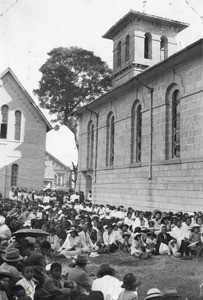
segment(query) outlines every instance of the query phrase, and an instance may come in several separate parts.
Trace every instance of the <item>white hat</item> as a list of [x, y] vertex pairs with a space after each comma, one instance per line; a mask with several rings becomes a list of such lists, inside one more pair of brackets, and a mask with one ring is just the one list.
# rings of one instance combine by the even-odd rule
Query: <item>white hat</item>
[[160, 298], [160, 300], [162, 295], [160, 290], [156, 288], [153, 288], [151, 289], [147, 292], [147, 298], [146, 296], [145, 300], [156, 298]]

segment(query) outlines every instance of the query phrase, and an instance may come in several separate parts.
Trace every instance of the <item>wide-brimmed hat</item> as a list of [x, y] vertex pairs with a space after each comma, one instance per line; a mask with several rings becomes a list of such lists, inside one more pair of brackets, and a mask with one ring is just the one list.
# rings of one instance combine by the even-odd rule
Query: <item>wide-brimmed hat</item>
[[23, 258], [20, 254], [19, 249], [15, 248], [12, 248], [8, 249], [3, 255], [2, 253], [2, 258], [4, 261], [11, 262], [16, 262], [22, 260], [23, 260]]
[[86, 264], [88, 261], [88, 256], [84, 254], [79, 254], [76, 256], [77, 257], [73, 259], [78, 263]]
[[166, 216], [162, 217], [161, 222], [163, 224], [167, 218], [170, 222], [171, 217], [168, 215], [164, 215]]
[[142, 234], [138, 232], [137, 231], [134, 235], [133, 239], [134, 237], [134, 239], [138, 237], [136, 236], [142, 236]]
[[123, 278], [123, 283], [121, 287], [124, 288], [126, 288], [132, 290], [137, 289], [135, 288], [141, 285], [141, 280], [138, 280], [133, 273], [128, 273], [130, 274], [126, 274]]
[[154, 288], [150, 289], [147, 293], [147, 297], [144, 299], [146, 300], [154, 298], [160, 298], [161, 299], [162, 294], [160, 290], [156, 288]]
[[106, 274], [107, 273], [111, 275], [112, 276], [114, 276], [116, 272], [114, 268], [113, 270], [112, 266], [111, 268], [109, 264], [102, 264], [99, 268], [99, 269], [97, 273], [97, 277], [99, 278], [103, 276], [103, 274]]
[[157, 209], [155, 209], [152, 214], [153, 219], [157, 213], [160, 213], [161, 217], [162, 215], [163, 214], [161, 210]]
[[176, 289], [174, 288], [165, 288], [162, 292], [162, 299], [167, 299], [169, 298], [170, 300], [170, 297], [174, 297], [177, 298], [177, 299], [181, 297], [178, 293]]
[[77, 232], [79, 231], [74, 227], [71, 227], [66, 233]]
[[200, 228], [202, 227], [198, 224], [194, 224], [191, 228], [193, 229], [196, 228]]

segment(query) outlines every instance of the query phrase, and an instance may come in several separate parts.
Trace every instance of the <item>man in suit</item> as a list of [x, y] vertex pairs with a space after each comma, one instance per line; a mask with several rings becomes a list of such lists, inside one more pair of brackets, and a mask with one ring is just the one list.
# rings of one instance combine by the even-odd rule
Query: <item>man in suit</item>
[[76, 264], [74, 268], [70, 269], [70, 271], [68, 275], [68, 280], [76, 283], [79, 289], [79, 293], [82, 294], [89, 294], [87, 293], [91, 290], [92, 282], [92, 281], [89, 276], [85, 270], [86, 265], [88, 261], [87, 256], [83, 254], [78, 254], [75, 260], [76, 262]]

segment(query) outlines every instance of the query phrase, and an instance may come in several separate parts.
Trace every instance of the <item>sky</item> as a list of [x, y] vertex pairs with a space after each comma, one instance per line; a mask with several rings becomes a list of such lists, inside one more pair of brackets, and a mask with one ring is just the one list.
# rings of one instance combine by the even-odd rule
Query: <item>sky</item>
[[[64, 47], [77, 46], [93, 51], [105, 61], [112, 69], [112, 53], [113, 43], [109, 40], [103, 39], [102, 35], [131, 9], [138, 11], [185, 22], [190, 23], [190, 27], [179, 34], [179, 38], [184, 46], [186, 46], [203, 37], [203, 0], [85, 0], [0, 0], [0, 72], [3, 72], [9, 66], [38, 105], [38, 99], [33, 95], [32, 91], [38, 87], [38, 83], [41, 77], [39, 69], [46, 60], [48, 52], [52, 49], [60, 46]], [[52, 131], [47, 134], [47, 151], [54, 155], [66, 165], [71, 165], [71, 161], [77, 163], [77, 151], [75, 146], [73, 134], [68, 130], [66, 126], [62, 126], [59, 131]], [[43, 112], [49, 121], [53, 118], [44, 109]]]

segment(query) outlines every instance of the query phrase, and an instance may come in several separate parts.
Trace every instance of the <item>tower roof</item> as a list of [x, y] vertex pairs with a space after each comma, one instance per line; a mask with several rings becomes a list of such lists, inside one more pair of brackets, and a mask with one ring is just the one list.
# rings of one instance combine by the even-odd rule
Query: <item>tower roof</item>
[[131, 10], [125, 15], [108, 30], [102, 37], [108, 39], [113, 39], [115, 35], [121, 31], [123, 27], [124, 27], [131, 23], [136, 19], [141, 20], [141, 19], [146, 21], [155, 23], [163, 25], [173, 26], [176, 31], [180, 32], [189, 26], [190, 24], [161, 17], [159, 17], [152, 15]]

